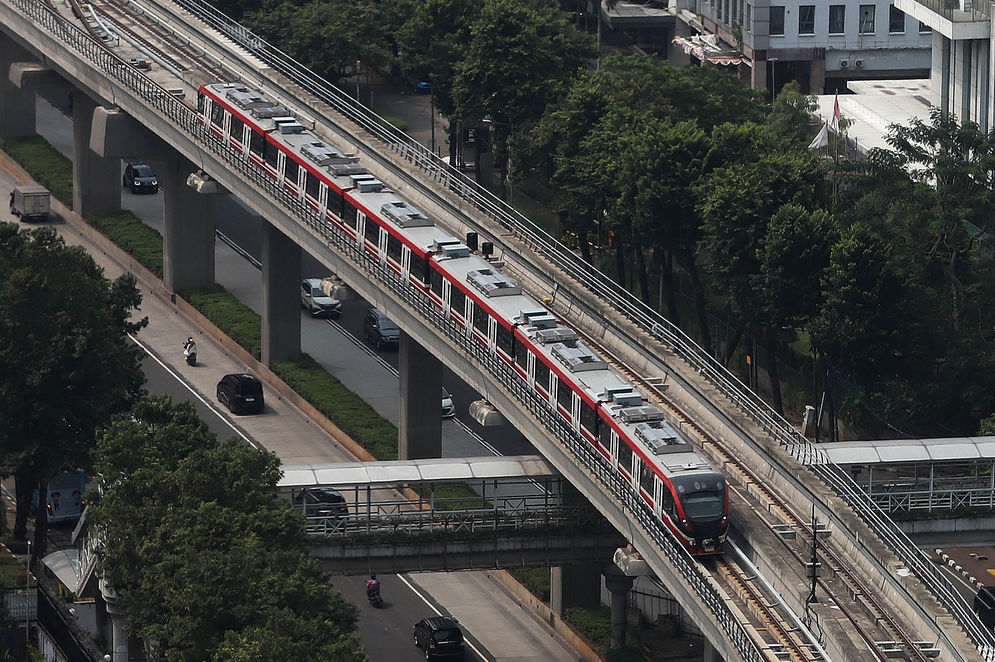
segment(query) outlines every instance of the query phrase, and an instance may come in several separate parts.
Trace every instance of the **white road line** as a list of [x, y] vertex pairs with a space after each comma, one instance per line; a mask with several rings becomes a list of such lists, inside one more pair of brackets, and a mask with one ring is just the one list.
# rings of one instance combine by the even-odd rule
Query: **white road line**
[[133, 335], [128, 333], [129, 338], [145, 351], [149, 357], [156, 361], [162, 368], [189, 390], [191, 394], [195, 397], [214, 413], [223, 421], [240, 437], [247, 443], [258, 449], [263, 449], [260, 445], [248, 436], [229, 419], [217, 408], [193, 389], [183, 378], [180, 374], [175, 371], [156, 356], [150, 349]]
[[[436, 614], [440, 616], [446, 616], [415, 587], [407, 578], [398, 573], [397, 577]], [[474, 644], [465, 637], [464, 638], [464, 643], [470, 647], [481, 659], [486, 660], [487, 658]]]

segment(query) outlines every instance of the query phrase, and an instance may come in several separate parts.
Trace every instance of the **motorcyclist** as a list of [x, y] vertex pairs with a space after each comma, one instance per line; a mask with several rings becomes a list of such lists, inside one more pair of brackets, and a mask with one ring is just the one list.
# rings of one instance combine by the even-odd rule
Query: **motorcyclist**
[[377, 579], [376, 574], [371, 574], [369, 580], [367, 580], [366, 585], [367, 597], [371, 599], [376, 595], [380, 594], [380, 581]]
[[191, 364], [196, 361], [197, 351], [195, 341], [193, 337], [189, 337], [183, 344], [184, 351], [184, 355], [187, 359], [187, 362]]

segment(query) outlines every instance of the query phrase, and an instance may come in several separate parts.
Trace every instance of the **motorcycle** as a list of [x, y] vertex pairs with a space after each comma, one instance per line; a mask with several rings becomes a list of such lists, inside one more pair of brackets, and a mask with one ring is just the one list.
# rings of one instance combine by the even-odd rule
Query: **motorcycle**
[[383, 600], [381, 595], [379, 586], [367, 589], [367, 596], [369, 601], [374, 607], [378, 608], [383, 606]]
[[197, 351], [196, 344], [191, 340], [184, 343], [184, 354], [187, 364], [191, 366], [195, 366], [197, 362]]

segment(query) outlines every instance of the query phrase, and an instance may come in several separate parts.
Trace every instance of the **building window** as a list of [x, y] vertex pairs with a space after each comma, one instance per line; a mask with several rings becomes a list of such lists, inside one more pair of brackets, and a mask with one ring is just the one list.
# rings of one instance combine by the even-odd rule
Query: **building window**
[[799, 5], [798, 35], [814, 35], [815, 11], [815, 5]]
[[734, 21], [732, 15], [730, 11], [730, 0], [724, 0], [724, 14], [726, 23], [731, 25]]
[[905, 13], [893, 5], [890, 5], [889, 22], [889, 34], [905, 34]]
[[769, 23], [769, 33], [771, 36], [784, 35], [784, 20], [785, 10], [784, 6], [771, 6], [769, 10], [770, 14]]
[[845, 30], [845, 5], [831, 5], [829, 8], [829, 34], [844, 34]]
[[929, 26], [920, 21], [918, 31], [922, 34], [931, 33], [933, 29]]
[[745, 4], [745, 23], [744, 28], [746, 32], [751, 32], [752, 24], [752, 4]]
[[860, 5], [859, 14], [859, 34], [873, 34], [875, 31], [875, 5]]

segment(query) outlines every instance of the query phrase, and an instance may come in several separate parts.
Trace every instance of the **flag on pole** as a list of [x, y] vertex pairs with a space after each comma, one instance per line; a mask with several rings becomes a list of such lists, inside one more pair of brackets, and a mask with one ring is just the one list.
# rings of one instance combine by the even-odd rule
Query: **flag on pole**
[[809, 145], [808, 149], [812, 150], [827, 147], [829, 142], [828, 135], [828, 122], [825, 122], [820, 131]]
[[834, 132], [839, 133], [839, 121], [840, 115], [838, 97], [838, 92], [837, 92], [834, 99], [834, 104], [833, 117], [830, 126]]

